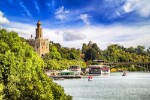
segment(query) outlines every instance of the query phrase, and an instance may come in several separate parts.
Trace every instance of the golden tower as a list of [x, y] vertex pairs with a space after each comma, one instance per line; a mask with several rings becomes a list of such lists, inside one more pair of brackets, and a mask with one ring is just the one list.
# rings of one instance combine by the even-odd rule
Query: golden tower
[[36, 32], [35, 43], [34, 48], [36, 52], [40, 55], [41, 58], [43, 56], [47, 53], [49, 53], [49, 43], [48, 39], [43, 39], [43, 35], [40, 21], [38, 21], [37, 24]]

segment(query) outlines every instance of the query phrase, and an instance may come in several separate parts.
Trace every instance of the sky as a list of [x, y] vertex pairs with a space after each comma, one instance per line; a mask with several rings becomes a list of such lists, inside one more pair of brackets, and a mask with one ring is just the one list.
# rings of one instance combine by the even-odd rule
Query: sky
[[31, 33], [35, 38], [35, 30], [38, 19], [42, 23], [43, 33], [43, 37], [48, 39], [56, 43], [60, 43], [62, 46], [72, 48], [72, 47], [77, 48], [82, 48], [82, 44], [91, 41], [99, 46], [100, 49], [106, 49], [109, 45], [113, 44], [117, 44], [122, 45], [125, 47], [131, 47], [131, 46], [135, 47], [139, 45], [145, 46], [147, 49], [150, 45], [150, 39], [149, 41], [150, 35], [150, 0], [0, 0], [0, 28], [5, 28], [10, 31], [18, 32], [19, 36], [30, 40]]

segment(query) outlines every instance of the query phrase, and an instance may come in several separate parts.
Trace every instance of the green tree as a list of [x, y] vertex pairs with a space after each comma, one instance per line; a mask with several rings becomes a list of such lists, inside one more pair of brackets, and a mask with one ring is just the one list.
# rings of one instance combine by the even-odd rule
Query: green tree
[[83, 55], [87, 50], [88, 48], [86, 44], [84, 43], [83, 42], [82, 51]]
[[96, 59], [97, 59], [97, 57], [96, 50], [92, 48], [90, 48], [86, 51], [85, 56], [85, 61], [92, 60], [92, 61]]
[[51, 58], [54, 59], [59, 59], [57, 60], [61, 59], [61, 54], [60, 54], [55, 46], [51, 46], [50, 50], [51, 48], [49, 55], [50, 53]]
[[2, 99], [4, 95], [3, 96], [3, 91], [4, 87], [2, 83], [0, 85], [0, 100], [2, 100]]
[[3, 29], [1, 30], [0, 31], [0, 47], [4, 47], [1, 49], [0, 50], [0, 84], [3, 84], [3, 89], [0, 90], [0, 94], [1, 93], [5, 94], [0, 96], [2, 97], [6, 100], [31, 100], [29, 99], [36, 100], [70, 100], [71, 98], [71, 96], [67, 96], [64, 92], [63, 88], [58, 85], [51, 80], [44, 72], [44, 63], [42, 59], [34, 52], [33, 48], [26, 43], [26, 42], [19, 38], [17, 33], [13, 32], [8, 32], [4, 29]]
[[137, 54], [139, 55], [142, 54], [143, 56], [145, 47], [143, 46], [137, 46], [136, 50], [135, 48]]
[[74, 59], [79, 60], [80, 58], [80, 50], [78, 49], [76, 50], [75, 48], [71, 48], [70, 51], [70, 59], [72, 59], [76, 60]]

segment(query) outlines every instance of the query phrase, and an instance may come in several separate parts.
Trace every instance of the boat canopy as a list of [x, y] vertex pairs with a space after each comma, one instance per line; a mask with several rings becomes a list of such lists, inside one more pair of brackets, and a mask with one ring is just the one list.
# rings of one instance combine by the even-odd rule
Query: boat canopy
[[64, 74], [74, 74], [74, 72], [69, 70], [65, 70], [67, 69], [64, 70], [59, 73]]

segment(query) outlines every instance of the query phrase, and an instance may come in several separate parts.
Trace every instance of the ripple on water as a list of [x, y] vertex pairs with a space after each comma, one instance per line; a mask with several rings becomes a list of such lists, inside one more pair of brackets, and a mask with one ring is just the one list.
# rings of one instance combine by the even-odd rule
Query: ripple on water
[[54, 81], [64, 87], [66, 93], [72, 95], [74, 100], [150, 100], [150, 73], [127, 73], [127, 76], [122, 76], [121, 77], [122, 73], [112, 73], [111, 76], [106, 77], [98, 76], [94, 76], [92, 81], [88, 82], [86, 78], [80, 79], [72, 79], [60, 81]]

